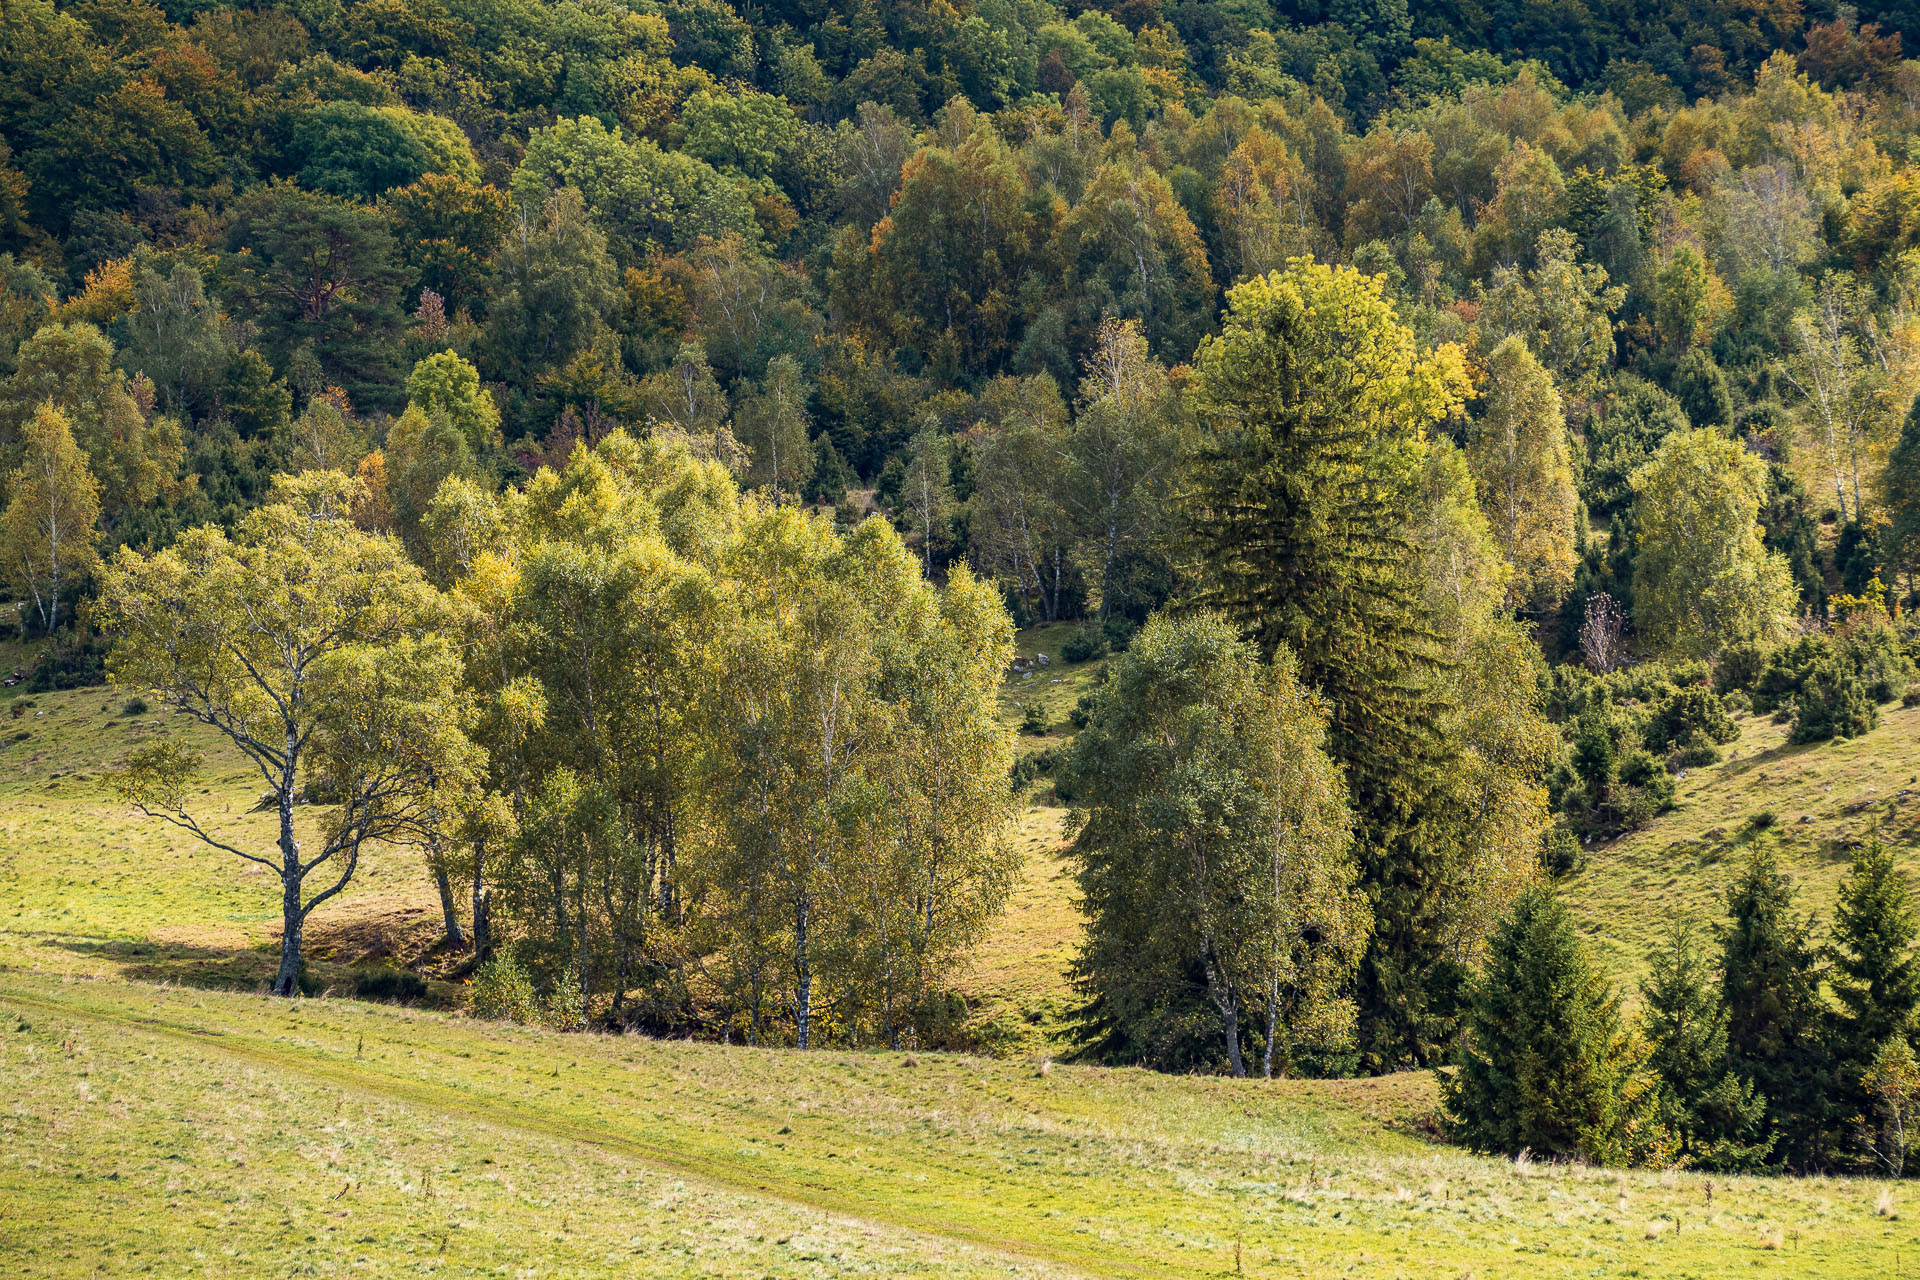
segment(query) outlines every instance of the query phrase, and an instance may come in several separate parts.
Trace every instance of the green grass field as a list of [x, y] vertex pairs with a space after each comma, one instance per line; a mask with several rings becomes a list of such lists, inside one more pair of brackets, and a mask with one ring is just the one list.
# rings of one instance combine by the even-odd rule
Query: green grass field
[[[274, 965], [278, 899], [268, 880], [123, 807], [106, 789], [105, 770], [163, 722], [102, 689], [0, 701], [0, 1275], [888, 1276], [1905, 1276], [1920, 1268], [1920, 1206], [1902, 1186], [1867, 1181], [1752, 1179], [1529, 1166], [1467, 1155], [1432, 1141], [1433, 1078], [1261, 1084], [1051, 1063], [1072, 997], [1066, 974], [1079, 935], [1061, 809], [1039, 781], [1013, 835], [1025, 868], [1007, 912], [960, 981], [983, 1042], [1001, 1056], [775, 1051], [530, 1030], [334, 998], [283, 1003], [254, 994]], [[1782, 727], [1749, 718], [1728, 760], [1682, 779], [1677, 809], [1641, 833], [1588, 851], [1588, 868], [1565, 885], [1602, 955], [1623, 978], [1674, 912], [1712, 914], [1763, 809], [1811, 908], [1828, 909], [1849, 844], [1877, 821], [1888, 838], [1909, 842], [1920, 712], [1889, 709], [1876, 733], [1855, 742], [1787, 749]], [[416, 855], [395, 849], [371, 855], [354, 887], [310, 925], [317, 974], [336, 989], [367, 958], [417, 959], [437, 935], [437, 906]], [[1049, 733], [1020, 739], [1023, 753], [1065, 745], [1068, 713], [1101, 664], [1051, 666], [1002, 690], [1009, 724], [1041, 699]], [[210, 750], [205, 794], [223, 818], [266, 836], [241, 761]], [[1056, 658], [1064, 628], [1021, 637]]]
[[1429, 1078], [1266, 1084], [952, 1056], [773, 1051], [534, 1031], [332, 999], [281, 1003], [257, 996], [9, 974], [0, 974], [0, 1070], [11, 1086], [0, 1146], [0, 1272], [46, 1277], [118, 1274], [740, 1275], [1435, 1276], [1903, 1276], [1920, 1251], [1904, 1190], [1857, 1181], [1716, 1178], [1523, 1165], [1462, 1155], [1411, 1132], [1432, 1101]]

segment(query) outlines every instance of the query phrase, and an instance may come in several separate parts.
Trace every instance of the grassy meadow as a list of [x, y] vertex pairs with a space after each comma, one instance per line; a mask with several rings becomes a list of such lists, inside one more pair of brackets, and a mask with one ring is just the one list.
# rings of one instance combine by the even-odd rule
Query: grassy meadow
[[283, 1003], [252, 995], [23, 975], [0, 973], [0, 1069], [13, 1093], [0, 1125], [0, 1270], [43, 1277], [119, 1274], [637, 1275], [1422, 1276], [1904, 1276], [1920, 1249], [1906, 1189], [1862, 1181], [1750, 1179], [1534, 1166], [1467, 1156], [1418, 1136], [1432, 1097], [1429, 1078], [1264, 1084], [948, 1055], [771, 1051], [528, 1030], [334, 999]]
[[[1236, 1082], [1056, 1063], [1077, 929], [1062, 809], [1037, 779], [1013, 836], [1024, 866], [1009, 908], [960, 981], [980, 1042], [996, 1056], [778, 1051], [504, 1027], [448, 1013], [456, 989], [436, 982], [430, 1009], [408, 1010], [335, 998], [284, 1003], [255, 994], [274, 964], [277, 899], [267, 876], [129, 811], [109, 794], [104, 774], [130, 746], [172, 726], [111, 690], [92, 689], [0, 701], [0, 1230], [0, 1275], [879, 1276], [1897, 1277], [1920, 1268], [1920, 1199], [1898, 1184], [1605, 1171], [1477, 1158], [1432, 1141], [1435, 1085], [1427, 1074], [1344, 1082]], [[1681, 910], [1711, 916], [1747, 842], [1777, 840], [1812, 909], [1828, 910], [1849, 843], [1875, 823], [1907, 842], [1920, 765], [1920, 710], [1889, 709], [1868, 738], [1811, 748], [1785, 747], [1785, 728], [1748, 716], [1727, 760], [1681, 779], [1677, 810], [1632, 837], [1595, 848], [1565, 889], [1605, 960], [1628, 979], [1663, 921]], [[338, 991], [367, 959], [419, 960], [437, 936], [437, 906], [416, 854], [382, 849], [310, 926], [315, 972]], [[1040, 699], [1048, 733], [1020, 737], [1022, 754], [1066, 746], [1069, 712], [1102, 665], [1057, 663], [1064, 627], [1020, 637], [1057, 661], [1002, 690], [1009, 725]], [[270, 836], [243, 763], [208, 744], [204, 789], [224, 821]]]

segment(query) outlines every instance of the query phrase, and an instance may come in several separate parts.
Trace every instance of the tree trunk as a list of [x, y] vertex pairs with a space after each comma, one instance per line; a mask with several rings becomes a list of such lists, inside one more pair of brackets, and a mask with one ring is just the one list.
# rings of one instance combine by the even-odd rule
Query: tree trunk
[[808, 1048], [810, 1039], [810, 1007], [812, 978], [810, 966], [808, 927], [809, 917], [808, 904], [803, 900], [796, 907], [795, 920], [794, 956], [796, 977], [795, 1008], [797, 1046], [802, 1049]]
[[1222, 1011], [1223, 1029], [1228, 1053], [1231, 1075], [1237, 1079], [1246, 1077], [1246, 1070], [1239, 1035], [1237, 1001], [1230, 1000]]
[[301, 909], [301, 885], [296, 868], [283, 871], [283, 938], [279, 968], [271, 991], [275, 996], [292, 997], [300, 994], [299, 981], [304, 915]]
[[1266, 1024], [1266, 1034], [1263, 1052], [1263, 1078], [1270, 1080], [1273, 1076], [1273, 1064], [1277, 1034], [1278, 1006], [1278, 974], [1276, 970], [1269, 978]]
[[446, 945], [453, 948], [463, 947], [466, 942], [457, 913], [449, 875], [443, 866], [436, 866], [434, 874], [442, 906]]
[[484, 888], [482, 871], [483, 853], [481, 847], [476, 847], [472, 884], [472, 894], [473, 944], [475, 961], [483, 963], [491, 958], [491, 944], [489, 914], [489, 892]]
[[302, 901], [302, 876], [299, 847], [294, 837], [293, 805], [296, 786], [299, 744], [290, 725], [286, 735], [285, 767], [278, 786], [279, 836], [283, 886], [283, 939], [280, 965], [272, 993], [283, 998], [299, 995], [299, 975], [304, 917]]
[[1239, 996], [1234, 986], [1227, 981], [1220, 965], [1212, 942], [1210, 929], [1203, 930], [1204, 964], [1209, 997], [1220, 1014], [1223, 1035], [1226, 1045], [1231, 1073], [1234, 1078], [1245, 1078], [1246, 1072], [1239, 1034]]

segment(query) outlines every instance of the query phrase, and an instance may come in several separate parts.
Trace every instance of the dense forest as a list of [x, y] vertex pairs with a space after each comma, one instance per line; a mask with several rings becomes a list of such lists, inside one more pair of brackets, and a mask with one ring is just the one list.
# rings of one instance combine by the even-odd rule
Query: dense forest
[[[1841, 1009], [1819, 994], [1826, 962], [1766, 864], [1749, 870], [1717, 960], [1678, 936], [1645, 1003], [1674, 1025], [1628, 1033], [1543, 883], [1671, 803], [1676, 771], [1718, 758], [1736, 706], [1791, 718], [1797, 742], [1861, 734], [1920, 678], [1920, 156], [1920, 20], [1907, 4], [1157, 0], [726, 5], [723, 0], [287, 0], [283, 3], [12, 0], [0, 14], [0, 558], [43, 689], [113, 677], [204, 723], [257, 766], [281, 823], [275, 849], [236, 849], [192, 813], [190, 753], [169, 745], [137, 753], [123, 785], [138, 806], [281, 876], [287, 909], [278, 992], [299, 990], [302, 923], [349, 882], [365, 840], [418, 844], [485, 1009], [768, 1043], [947, 1043], [960, 1022], [946, 980], [1003, 903], [1014, 867], [996, 833], [1037, 775], [1074, 808], [1087, 941], [1077, 966], [1085, 1053], [1172, 1069], [1352, 1073], [1449, 1062], [1464, 1141], [1616, 1160], [1842, 1163], [1891, 1079], [1914, 1109], [1912, 918], [1896, 873], [1861, 853]], [[1019, 758], [994, 706], [1016, 626], [1077, 622], [1076, 657], [1113, 654], [1069, 752]]]

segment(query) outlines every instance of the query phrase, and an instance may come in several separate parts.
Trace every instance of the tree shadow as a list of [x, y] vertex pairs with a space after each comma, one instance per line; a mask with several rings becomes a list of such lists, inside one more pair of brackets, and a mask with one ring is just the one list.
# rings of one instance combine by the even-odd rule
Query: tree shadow
[[[106, 939], [42, 933], [39, 944], [109, 963], [123, 979], [214, 991], [267, 993], [279, 967], [278, 939], [253, 947], [216, 947], [164, 942], [151, 939]], [[372, 966], [364, 956], [315, 955], [310, 951], [306, 961], [307, 994], [353, 998], [360, 978]], [[451, 986], [429, 983], [429, 996], [420, 1002], [423, 1007], [446, 1008], [457, 1005]]]
[[127, 979], [222, 991], [265, 991], [278, 968], [278, 947], [209, 947], [141, 939], [99, 939], [52, 934], [42, 936], [41, 944], [110, 963]]

